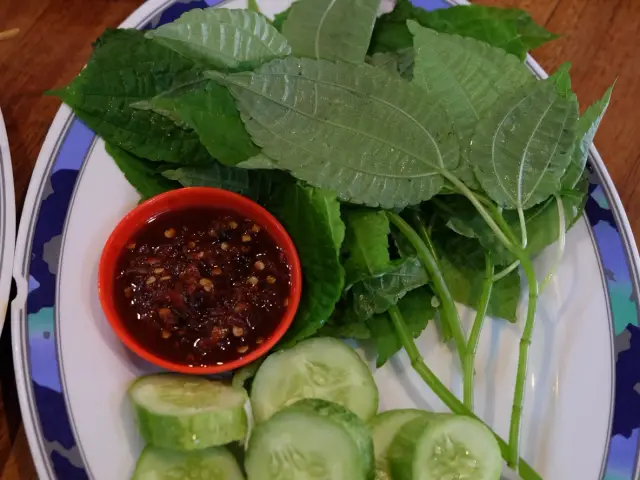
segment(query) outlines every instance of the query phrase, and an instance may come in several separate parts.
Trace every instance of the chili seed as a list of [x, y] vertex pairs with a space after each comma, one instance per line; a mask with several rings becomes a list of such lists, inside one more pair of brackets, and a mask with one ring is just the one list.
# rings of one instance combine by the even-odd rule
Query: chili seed
[[289, 299], [287, 298], [285, 298], [283, 303], [286, 308], [289, 304]]
[[237, 347], [237, 352], [243, 354], [241, 353], [246, 353], [248, 351], [249, 347], [245, 345]]
[[261, 344], [263, 343], [264, 339], [262, 337], [258, 337], [256, 340], [256, 344], [260, 345]]
[[217, 231], [215, 229], [212, 228], [208, 230], [208, 235], [212, 237], [217, 237]]
[[171, 238], [175, 237], [176, 233], [176, 231], [174, 228], [170, 228], [166, 230], [165, 229], [164, 236], [167, 238]]
[[266, 279], [269, 284], [273, 284], [276, 283], [276, 278], [273, 276], [272, 275], [268, 275], [266, 278]]
[[156, 277], [155, 276], [151, 276], [146, 279], [146, 283], [147, 285], [151, 285], [151, 284], [155, 283], [156, 279]]
[[156, 274], [160, 274], [164, 272], [164, 268], [160, 267], [161, 268], [156, 268], [152, 271]]
[[238, 227], [238, 223], [237, 222], [232, 220], [228, 224], [231, 229], [236, 229]]
[[128, 249], [132, 250], [136, 248], [136, 243], [134, 242], [130, 243], [125, 247]]
[[190, 248], [194, 248], [196, 244], [194, 243], [196, 242], [190, 241], [187, 243], [187, 247]]
[[261, 228], [259, 225], [255, 224], [254, 224], [251, 229], [254, 233], [256, 233], [260, 232]]
[[244, 243], [251, 241], [251, 236], [247, 234], [243, 234], [241, 238], [242, 242], [246, 242]]
[[229, 248], [229, 244], [226, 242], [222, 242], [220, 246], [221, 249], [225, 251], [227, 251]]
[[163, 329], [161, 334], [163, 339], [167, 339], [171, 337], [171, 332], [168, 331]]
[[244, 329], [241, 327], [237, 326], [233, 326], [232, 331], [233, 335], [236, 337], [241, 337], [244, 333]]
[[222, 269], [220, 267], [216, 267], [212, 269], [212, 273], [214, 276], [218, 276], [222, 274]]
[[245, 246], [241, 246], [240, 249], [242, 253], [247, 253], [249, 252], [249, 248]]
[[210, 292], [213, 290], [213, 283], [210, 279], [206, 278], [200, 278], [199, 283], [203, 288], [205, 291]]
[[161, 263], [162, 261], [160, 258], [156, 257], [150, 257], [147, 259], [147, 263], [150, 265], [157, 265]]
[[245, 304], [239, 303], [234, 307], [234, 311], [237, 313], [240, 313], [246, 310], [246, 308], [247, 308]]
[[132, 298], [133, 294], [133, 290], [131, 287], [127, 287], [126, 289], [125, 287], [124, 293], [126, 298]]
[[168, 323], [174, 323], [175, 321], [175, 317], [173, 313], [170, 308], [162, 307], [164, 308], [159, 308], [157, 311], [158, 315], [163, 322]]
[[254, 286], [258, 284], [258, 278], [254, 276], [250, 276], [247, 281], [250, 285]]
[[171, 279], [172, 277], [170, 275], [168, 276], [164, 276], [159, 279], [162, 281], [172, 280]]
[[261, 271], [265, 269], [265, 264], [261, 261], [256, 261], [254, 264], [255, 269], [259, 271]]

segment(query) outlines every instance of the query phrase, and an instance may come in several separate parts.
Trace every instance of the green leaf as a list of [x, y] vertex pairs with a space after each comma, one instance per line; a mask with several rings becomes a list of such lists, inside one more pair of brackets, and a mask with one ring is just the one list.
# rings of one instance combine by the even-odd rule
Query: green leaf
[[414, 50], [411, 48], [407, 48], [394, 52], [381, 52], [375, 53], [371, 56], [366, 58], [366, 62], [374, 67], [383, 69], [389, 72], [398, 74], [405, 79], [410, 80], [413, 78], [414, 57]]
[[359, 281], [377, 274], [390, 266], [388, 238], [390, 231], [389, 221], [384, 212], [379, 210], [357, 209], [350, 209], [343, 213], [346, 230], [344, 243], [342, 248], [343, 256], [342, 262], [346, 276], [346, 286], [348, 287]]
[[497, 104], [477, 126], [469, 151], [469, 159], [476, 177], [484, 190], [499, 206], [510, 209], [527, 209], [545, 200], [560, 189], [560, 181], [571, 159], [575, 141], [575, 125], [578, 114], [577, 101], [574, 94], [567, 98], [558, 95], [553, 77], [524, 88]]
[[562, 180], [562, 184], [563, 188], [573, 188], [579, 180], [583, 173], [585, 168], [589, 150], [601, 121], [608, 107], [613, 89], [615, 84], [608, 88], [603, 97], [590, 106], [579, 119], [576, 125], [577, 144], [568, 167]]
[[340, 217], [340, 205], [334, 194], [323, 190], [292, 183], [282, 185], [264, 204], [281, 222], [291, 237], [295, 245], [301, 262], [303, 274], [303, 291], [300, 305], [293, 323], [281, 341], [280, 346], [287, 347], [315, 334], [325, 323], [332, 313], [341, 295], [344, 284], [344, 272], [339, 260], [339, 253], [344, 237], [345, 227]]
[[282, 27], [282, 32], [289, 41], [291, 45], [293, 55], [315, 59], [338, 60], [356, 64], [364, 62], [365, 57], [369, 44], [380, 1], [376, 0], [298, 0], [292, 6], [287, 18]]
[[398, 0], [393, 11], [380, 17], [375, 25], [370, 51], [394, 51], [411, 45], [411, 36], [406, 26], [406, 21], [411, 19], [416, 21], [421, 25], [443, 33], [455, 34], [476, 39], [502, 49], [524, 60], [527, 52], [557, 37], [542, 27], [536, 24], [526, 12], [516, 9], [487, 7], [478, 5], [456, 6], [450, 8], [433, 10], [428, 12], [411, 4], [409, 0]]
[[272, 22], [272, 26], [278, 30], [280, 32], [282, 32], [282, 28], [289, 15], [291, 12], [292, 7], [290, 5], [290, 7], [274, 16], [274, 20]]
[[[509, 265], [516, 259], [495, 236], [486, 223], [467, 199], [461, 196], [453, 195], [444, 200], [437, 199], [429, 203], [447, 223], [449, 228], [461, 235], [477, 238], [480, 243], [489, 253], [494, 264], [499, 265]], [[559, 222], [556, 202], [551, 198], [524, 212], [528, 239], [526, 250], [531, 257], [536, 256], [559, 238]], [[572, 227], [582, 214], [586, 200], [587, 181], [578, 184], [573, 190], [564, 190], [560, 192], [564, 207], [567, 231]], [[503, 217], [518, 240], [520, 240], [520, 227], [517, 212], [513, 211], [503, 211]]]
[[286, 175], [279, 172], [252, 170], [247, 170], [225, 166], [216, 162], [206, 166], [188, 166], [172, 170], [166, 170], [161, 174], [168, 179], [176, 181], [185, 187], [202, 186], [225, 189], [248, 197], [260, 203], [268, 201], [276, 186], [286, 182]]
[[351, 296], [348, 296], [339, 302], [330, 318], [318, 332], [317, 336], [328, 336], [330, 337], [361, 340], [369, 339], [371, 335], [369, 328], [366, 322], [359, 319], [353, 311]]
[[179, 127], [170, 119], [152, 112], [135, 109], [129, 105], [134, 102], [149, 99], [171, 87], [177, 76], [190, 74], [194, 68], [193, 62], [164, 47], [144, 38], [144, 34], [136, 30], [112, 30], [106, 32], [97, 43], [97, 47], [85, 68], [68, 86], [54, 93], [72, 108], [77, 116], [106, 141], [135, 155], [149, 160], [187, 164], [209, 163], [211, 158], [194, 132]]
[[281, 169], [290, 170], [293, 175], [315, 186], [333, 190], [343, 199], [356, 203], [387, 208], [416, 204], [437, 194], [443, 185], [442, 171], [456, 167], [458, 162], [458, 143], [450, 121], [442, 110], [433, 106], [420, 88], [411, 85], [397, 76], [370, 66], [290, 58], [277, 60], [261, 67], [257, 71], [222, 76], [212, 73], [228, 86], [236, 99], [251, 138]]
[[118, 167], [123, 173], [128, 182], [135, 188], [144, 200], [173, 189], [182, 187], [178, 182], [172, 181], [162, 175], [157, 169], [157, 165], [153, 163], [140, 158], [116, 146], [107, 143], [105, 146], [106, 151], [113, 159]]
[[260, 150], [252, 141], [243, 124], [233, 98], [227, 89], [214, 81], [200, 79], [164, 92], [148, 100], [134, 104], [135, 108], [150, 109], [192, 129], [197, 133], [202, 143], [213, 157], [225, 165], [234, 165], [247, 160], [259, 154]]
[[248, 3], [247, 10], [263, 15], [258, 4], [256, 0], [248, 0]]
[[[454, 300], [471, 307], [476, 308], [481, 296], [483, 279], [485, 274], [484, 263], [484, 250], [476, 240], [465, 237], [443, 229], [432, 235], [433, 242], [440, 268]], [[504, 277], [504, 278], [494, 283], [488, 307], [488, 314], [493, 317], [505, 319], [510, 322], [515, 322], [517, 318], [517, 308], [520, 295], [520, 278], [517, 270]]]
[[571, 66], [571, 62], [564, 62], [552, 76], [554, 83], [555, 81], [556, 90], [557, 94], [561, 96], [566, 98], [572, 96], [571, 83], [571, 79], [569, 71]]
[[395, 304], [410, 291], [425, 285], [428, 281], [428, 277], [420, 262], [414, 257], [393, 261], [386, 270], [354, 284], [351, 290], [353, 297], [353, 309], [356, 316], [361, 320], [365, 320], [376, 314], [385, 312], [391, 306]]
[[[409, 330], [414, 338], [418, 337], [426, 327], [429, 321], [434, 318], [436, 311], [432, 304], [433, 295], [428, 288], [422, 287], [408, 293], [404, 298], [399, 301], [397, 305]], [[367, 321], [371, 337], [374, 342], [377, 353], [376, 367], [380, 368], [394, 355], [402, 348], [402, 346], [395, 332], [395, 330], [387, 314], [383, 314], [374, 316]]]
[[439, 33], [433, 30], [421, 27], [414, 21], [409, 21], [408, 26], [414, 37], [415, 62], [413, 83], [423, 87], [442, 106], [453, 121], [456, 130], [467, 145], [477, 123], [487, 111], [503, 96], [512, 93], [523, 86], [536, 82], [530, 72], [518, 58], [503, 51], [471, 38]]
[[173, 22], [159, 27], [146, 33], [147, 37], [193, 60], [215, 68], [251, 68], [275, 58], [284, 57], [291, 53], [291, 48], [285, 38], [260, 14], [246, 10], [232, 10], [220, 8], [192, 9]]

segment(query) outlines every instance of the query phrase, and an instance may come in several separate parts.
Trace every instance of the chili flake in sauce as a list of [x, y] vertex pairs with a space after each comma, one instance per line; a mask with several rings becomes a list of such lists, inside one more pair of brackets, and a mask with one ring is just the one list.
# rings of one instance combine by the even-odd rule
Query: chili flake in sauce
[[221, 364], [234, 360], [255, 349], [273, 333], [285, 312], [290, 291], [290, 270], [283, 252], [263, 227], [233, 212], [216, 209], [194, 208], [159, 215], [149, 222], [127, 245], [118, 260], [115, 283], [116, 307], [130, 333], [145, 347], [159, 356], [176, 363], [198, 366]]

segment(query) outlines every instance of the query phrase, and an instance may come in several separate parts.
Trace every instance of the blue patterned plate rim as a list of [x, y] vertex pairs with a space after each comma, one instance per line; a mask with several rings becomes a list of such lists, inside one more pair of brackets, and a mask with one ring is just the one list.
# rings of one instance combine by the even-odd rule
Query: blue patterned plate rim
[[[56, 265], [60, 255], [61, 237], [82, 166], [94, 147], [96, 136], [63, 105], [55, 118], [43, 146], [30, 183], [19, 228], [13, 274], [19, 292], [12, 304], [12, 341], [17, 384], [25, 428], [39, 478], [69, 480], [94, 478], [84, 458], [81, 445], [77, 442], [62, 384], [53, 311], [56, 301], [56, 270], [50, 271], [50, 265]], [[597, 150], [592, 145], [589, 158], [590, 178], [589, 195], [585, 212], [604, 275], [609, 304], [615, 357], [615, 388], [608, 447], [600, 478], [606, 480], [637, 480], [640, 476], [638, 457], [640, 444], [640, 325], [637, 301], [640, 282], [638, 251], [624, 210], [612, 181]], [[132, 28], [148, 28], [172, 21], [188, 10], [221, 3], [216, 0], [152, 0], [140, 7], [122, 26]], [[413, 0], [415, 4], [427, 10], [468, 3], [462, 0]], [[537, 77], [545, 78], [547, 73], [529, 56], [526, 62]], [[5, 196], [9, 187], [13, 198], [13, 182], [0, 185]], [[5, 206], [4, 202], [0, 209], [0, 229], [4, 227]], [[0, 158], [9, 154], [4, 150], [0, 150]], [[0, 171], [0, 182], [7, 177]], [[0, 130], [4, 126], [0, 115]]]

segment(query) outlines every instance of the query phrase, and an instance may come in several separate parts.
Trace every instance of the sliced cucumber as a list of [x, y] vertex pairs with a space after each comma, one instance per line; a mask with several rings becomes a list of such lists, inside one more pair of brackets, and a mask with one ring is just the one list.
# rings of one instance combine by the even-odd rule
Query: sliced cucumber
[[160, 374], [143, 377], [134, 382], [128, 391], [133, 404], [141, 433], [147, 443], [154, 446], [183, 451], [199, 449], [226, 444], [230, 442], [243, 439], [247, 433], [247, 417], [244, 407], [248, 397], [246, 391], [202, 378], [193, 376], [166, 374]]
[[249, 446], [245, 459], [245, 469], [250, 480], [278, 480], [282, 479], [309, 480], [329, 479], [334, 480], [370, 480], [373, 475], [373, 445], [367, 425], [357, 416], [340, 405], [318, 399], [304, 399], [272, 416], [269, 420], [256, 426], [249, 441]]
[[340, 340], [327, 337], [304, 340], [291, 349], [278, 352], [268, 357], [260, 367], [253, 381], [251, 392], [251, 400], [255, 422], [261, 422], [266, 420], [279, 410], [304, 398], [319, 398], [334, 402], [344, 406], [366, 421], [376, 414], [378, 406], [378, 391], [371, 372], [368, 367], [355, 351]]
[[469, 480], [500, 480], [502, 461], [499, 447], [491, 431], [479, 421], [465, 416], [448, 414], [438, 416], [435, 420], [427, 421], [420, 419], [405, 426], [392, 442], [389, 452], [389, 462], [393, 480], [421, 480], [444, 479]]
[[242, 472], [233, 455], [225, 447], [216, 447], [190, 452], [177, 452], [151, 446], [146, 446], [139, 458], [131, 480], [184, 480], [188, 479], [227, 480], [245, 480]]
[[375, 460], [376, 480], [388, 480], [392, 478], [389, 468], [388, 459], [389, 448], [392, 442], [402, 427], [421, 418], [427, 421], [434, 418], [435, 414], [421, 410], [415, 409], [399, 409], [384, 412], [375, 416], [369, 423], [371, 429], [374, 446]]
[[264, 359], [260, 359], [255, 361], [250, 364], [245, 366], [234, 372], [232, 379], [232, 386], [238, 388], [243, 388], [250, 392], [250, 386], [254, 377], [255, 377], [257, 371], [261, 365]]

